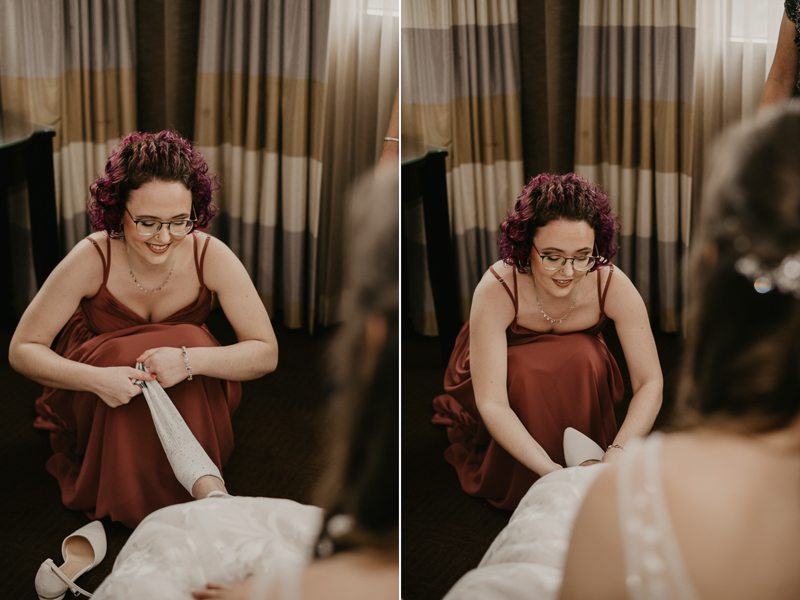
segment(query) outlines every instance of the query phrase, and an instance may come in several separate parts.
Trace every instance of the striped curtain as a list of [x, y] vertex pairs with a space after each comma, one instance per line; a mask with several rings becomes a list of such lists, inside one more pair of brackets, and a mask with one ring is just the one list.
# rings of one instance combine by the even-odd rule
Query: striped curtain
[[230, 0], [204, 0], [201, 12], [195, 126], [196, 143], [212, 169], [219, 174], [223, 187], [215, 198], [223, 214], [212, 231], [226, 241], [243, 262], [270, 314], [281, 308], [286, 326], [313, 325], [320, 217], [320, 208], [327, 94], [328, 0], [308, 0], [249, 2]]
[[[4, 111], [36, 123], [53, 126], [57, 132], [54, 141], [54, 160], [56, 191], [61, 230], [61, 246], [65, 253], [90, 232], [86, 211], [90, 185], [97, 173], [102, 171], [108, 153], [122, 135], [136, 129], [136, 97], [134, 0], [66, 0], [59, 2], [44, 0], [31, 0], [23, 2], [0, 1], [0, 105]], [[31, 272], [27, 281], [15, 281], [14, 290], [27, 290], [27, 297], [18, 309], [24, 308], [36, 291]], [[11, 206], [27, 206], [27, 189], [11, 189], [9, 201]], [[30, 226], [25, 217], [26, 210], [12, 211], [18, 229], [29, 232], [25, 243], [30, 244]], [[25, 252], [17, 247], [14, 252]]]
[[[701, 198], [704, 167], [704, 155], [715, 139], [725, 127], [756, 115], [765, 84], [775, 54], [780, 25], [784, 12], [783, 0], [706, 0], [697, 4], [697, 40], [695, 58], [695, 152], [693, 196]], [[700, 215], [694, 208], [695, 217]]]
[[[501, 224], [524, 182], [523, 172], [517, 0], [456, 0], [437, 2], [422, 0], [402, 0], [402, 66], [401, 121], [404, 142], [414, 140], [448, 149], [447, 182], [451, 224], [463, 318], [467, 319], [474, 288], [488, 267], [500, 257], [496, 242]], [[403, 221], [408, 228], [404, 233], [412, 317], [416, 328], [429, 336], [436, 333], [431, 296], [428, 286], [423, 236], [420, 229], [422, 206], [406, 206]]]
[[195, 126], [196, 143], [223, 184], [215, 200], [223, 210], [212, 231], [226, 241], [246, 266], [270, 314], [282, 311], [284, 324], [294, 328], [339, 322], [343, 294], [342, 274], [344, 223], [349, 187], [363, 171], [375, 168], [389, 119], [399, 80], [399, 16], [396, 0], [267, 0], [249, 3], [242, 0], [204, 0], [201, 12]]
[[615, 261], [631, 278], [644, 299], [652, 316], [659, 315], [661, 329], [669, 332], [679, 330], [685, 285], [685, 260], [689, 237], [693, 169], [695, 4], [693, 0], [595, 0], [581, 2], [576, 117], [576, 172], [603, 187], [621, 220], [620, 251]]

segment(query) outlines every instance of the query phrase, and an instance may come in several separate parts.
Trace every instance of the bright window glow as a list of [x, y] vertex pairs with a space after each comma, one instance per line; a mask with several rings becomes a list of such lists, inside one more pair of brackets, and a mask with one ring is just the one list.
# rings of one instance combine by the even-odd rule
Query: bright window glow
[[730, 0], [730, 41], [743, 43], [747, 41], [764, 44], [768, 44], [768, 25], [769, 5], [777, 3], [783, 5], [780, 0]]
[[366, 15], [382, 16], [389, 14], [394, 17], [400, 17], [400, 8], [399, 4], [400, 0], [366, 0]]

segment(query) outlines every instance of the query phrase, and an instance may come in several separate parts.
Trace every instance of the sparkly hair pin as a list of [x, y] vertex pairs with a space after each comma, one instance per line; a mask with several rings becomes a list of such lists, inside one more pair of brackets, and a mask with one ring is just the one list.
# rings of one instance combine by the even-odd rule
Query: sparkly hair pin
[[800, 299], [800, 252], [786, 256], [778, 267], [771, 269], [764, 266], [755, 255], [747, 255], [738, 259], [736, 263], [736, 270], [753, 283], [755, 291], [761, 294], [765, 294], [776, 288], [783, 293], [792, 293], [795, 297]]

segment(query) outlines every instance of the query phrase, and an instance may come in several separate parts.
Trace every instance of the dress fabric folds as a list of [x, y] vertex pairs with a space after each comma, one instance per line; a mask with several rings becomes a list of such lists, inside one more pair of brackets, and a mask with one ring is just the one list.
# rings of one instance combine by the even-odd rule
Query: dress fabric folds
[[[490, 269], [509, 294], [515, 308], [515, 317], [507, 331], [507, 387], [510, 406], [533, 437], [554, 461], [564, 466], [563, 433], [567, 427], [572, 427], [588, 436], [604, 448], [613, 441], [617, 431], [614, 406], [622, 400], [623, 384], [619, 367], [603, 340], [601, 332], [608, 320], [604, 312], [604, 302], [614, 267], [605, 267], [598, 270], [598, 295], [600, 303], [600, 319], [591, 329], [565, 334], [540, 333], [517, 325], [518, 303], [517, 277], [514, 271], [514, 293], [494, 270]], [[445, 459], [456, 468], [462, 488], [470, 495], [485, 498], [496, 507], [513, 510], [539, 476], [521, 464], [492, 439], [477, 410], [471, 377], [469, 349], [470, 345], [469, 323], [466, 323], [459, 334], [445, 374], [445, 393], [435, 398], [433, 424], [445, 424], [450, 445], [445, 452]], [[601, 291], [601, 273], [608, 273]]]
[[[59, 482], [63, 502], [67, 508], [84, 511], [92, 519], [107, 517], [133, 528], [147, 515], [162, 507], [191, 500], [191, 496], [176, 479], [157, 435], [150, 411], [143, 396], [138, 394], [127, 404], [112, 409], [93, 393], [47, 388], [36, 401], [37, 418], [33, 426], [49, 431], [54, 455], [47, 461], [47, 469]], [[104, 266], [104, 280], [96, 296], [82, 299], [79, 307], [60, 334], [55, 351], [64, 358], [99, 367], [135, 366], [136, 358], [146, 350], [159, 347], [208, 347], [220, 346], [204, 324], [212, 306], [213, 294], [204, 284], [202, 274], [207, 238], [198, 258], [197, 234], [192, 234], [200, 291], [197, 300], [157, 324], [149, 322], [117, 300], [106, 287], [110, 266], [110, 239], [104, 253], [95, 241], [89, 238], [97, 249]], [[231, 417], [241, 398], [241, 383], [195, 375], [192, 381], [185, 380], [168, 389], [168, 394], [194, 435], [218, 468], [225, 466], [233, 448]]]

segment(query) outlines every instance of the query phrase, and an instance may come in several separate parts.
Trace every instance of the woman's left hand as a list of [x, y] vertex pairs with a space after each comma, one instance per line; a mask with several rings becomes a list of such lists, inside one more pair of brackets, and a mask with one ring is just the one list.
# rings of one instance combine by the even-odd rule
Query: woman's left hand
[[181, 348], [160, 347], [147, 350], [140, 355], [135, 361], [143, 363], [150, 373], [154, 374], [160, 385], [164, 388], [169, 388], [179, 383], [188, 377], [189, 373], [186, 368]]
[[214, 599], [217, 600], [246, 600], [250, 597], [250, 593], [252, 585], [252, 576], [242, 580], [236, 581], [226, 585], [218, 584], [211, 582], [207, 583], [205, 589], [191, 591], [192, 597], [198, 600]]

